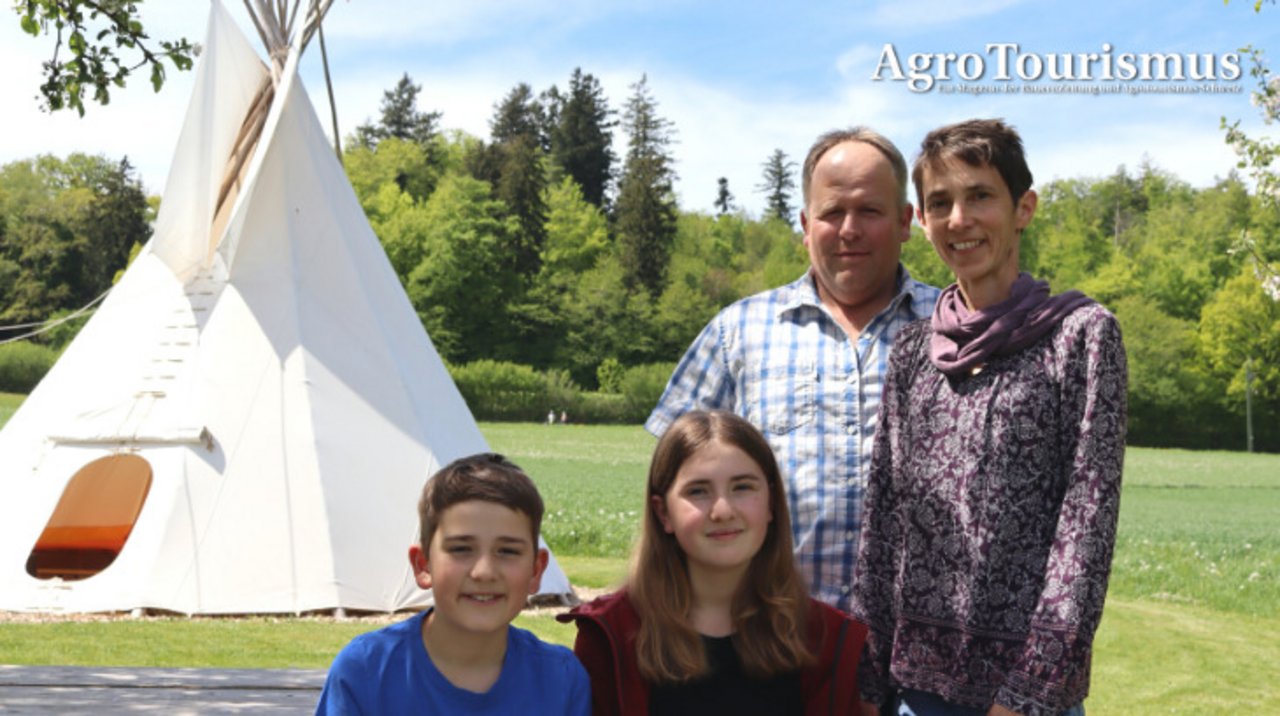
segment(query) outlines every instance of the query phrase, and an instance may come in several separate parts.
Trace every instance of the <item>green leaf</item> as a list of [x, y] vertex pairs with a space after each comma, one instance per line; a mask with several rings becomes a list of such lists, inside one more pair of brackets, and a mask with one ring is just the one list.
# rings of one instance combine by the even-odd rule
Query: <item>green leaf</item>
[[33, 16], [28, 14], [29, 15], [23, 15], [21, 21], [21, 28], [27, 33], [33, 36], [38, 36], [39, 32], [39, 25]]
[[152, 63], [151, 78], [151, 82], [153, 87], [156, 92], [159, 92], [163, 85], [164, 81], [164, 72], [163, 65], [158, 62]]

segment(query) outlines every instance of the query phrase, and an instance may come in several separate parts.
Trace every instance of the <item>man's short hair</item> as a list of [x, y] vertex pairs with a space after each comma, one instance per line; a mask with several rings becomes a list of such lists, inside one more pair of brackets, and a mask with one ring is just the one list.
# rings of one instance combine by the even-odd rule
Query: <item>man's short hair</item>
[[544, 504], [533, 482], [523, 470], [498, 453], [482, 453], [455, 460], [436, 472], [424, 486], [418, 505], [421, 547], [426, 552], [442, 515], [446, 509], [462, 502], [479, 501], [500, 504], [529, 517], [533, 546], [537, 547], [541, 521], [544, 513]]
[[915, 161], [912, 172], [912, 179], [917, 195], [917, 201], [923, 205], [922, 188], [923, 172], [926, 167], [934, 169], [947, 160], [954, 158], [974, 167], [989, 165], [995, 168], [1005, 183], [1015, 204], [1032, 185], [1033, 179], [1025, 158], [1022, 140], [1014, 128], [999, 119], [972, 119], [938, 128], [928, 133], [922, 142], [919, 155]]
[[806, 211], [809, 203], [813, 173], [820, 159], [827, 151], [839, 144], [847, 142], [861, 142], [875, 147], [888, 159], [899, 187], [899, 208], [907, 203], [906, 187], [908, 176], [907, 166], [902, 154], [888, 138], [872, 129], [864, 126], [856, 126], [846, 129], [831, 130], [819, 136], [809, 150], [802, 168], [802, 194]]

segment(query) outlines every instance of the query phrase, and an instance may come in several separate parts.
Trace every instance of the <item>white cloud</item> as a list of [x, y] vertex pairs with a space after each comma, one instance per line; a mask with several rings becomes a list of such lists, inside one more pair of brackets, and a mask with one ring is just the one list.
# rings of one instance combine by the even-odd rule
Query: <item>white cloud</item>
[[[976, 116], [1007, 118], [1025, 134], [1034, 173], [1041, 178], [1109, 175], [1121, 163], [1136, 168], [1145, 153], [1159, 166], [1200, 187], [1231, 170], [1235, 160], [1216, 127], [1219, 113], [1248, 117], [1257, 114], [1244, 97], [1200, 97], [1178, 104], [1159, 97], [945, 96], [938, 92], [914, 94], [899, 82], [867, 80], [882, 46], [870, 41], [854, 45], [838, 55], [814, 56], [813, 82], [776, 87], [747, 78], [726, 82], [707, 67], [665, 65], [652, 59], [610, 54], [582, 55], [573, 47], [555, 49], [510, 40], [481, 51], [403, 54], [394, 45], [436, 24], [451, 27], [457, 41], [486, 32], [485, 23], [511, 24], [535, 19], [549, 24], [583, 22], [582, 16], [610, 13], [616, 26], [632, 14], [652, 11], [655, 0], [620, 0], [586, 8], [588, 0], [571, 0], [571, 6], [528, 0], [445, 6], [413, 0], [336, 2], [328, 27], [330, 53], [389, 37], [386, 52], [367, 48], [332, 66], [343, 133], [376, 115], [383, 92], [406, 71], [422, 87], [421, 108], [443, 111], [442, 125], [486, 137], [493, 105], [520, 80], [540, 91], [553, 83], [563, 86], [573, 65], [580, 64], [599, 78], [613, 109], [621, 111], [631, 86], [646, 71], [661, 114], [675, 123], [678, 188], [684, 209], [710, 211], [718, 177], [727, 177], [739, 203], [758, 215], [764, 198], [755, 192], [764, 159], [778, 147], [799, 164], [813, 139], [825, 129], [866, 123], [893, 138], [910, 161], [924, 132], [940, 124]], [[90, 106], [84, 120], [65, 112], [52, 116], [39, 113], [33, 98], [40, 83], [40, 62], [49, 43], [23, 35], [14, 21], [0, 21], [0, 95], [6, 99], [5, 132], [0, 133], [0, 163], [44, 153], [92, 152], [114, 157], [128, 154], [152, 192], [160, 192], [190, 91], [193, 74], [172, 72], [162, 94], [153, 94], [144, 79], [116, 92], [110, 107]], [[202, 37], [206, 12], [188, 3], [161, 3], [147, 9], [148, 28], [155, 37]], [[328, 120], [318, 52], [313, 46], [304, 60], [304, 78], [327, 129]], [[901, 5], [914, 23], [938, 20], [952, 6], [929, 2]], [[990, 14], [1010, 6], [1009, 0], [991, 0], [964, 7]], [[614, 149], [621, 158], [625, 153], [625, 137], [619, 137]], [[244, 20], [240, 3], [228, 3], [228, 9]], [[892, 17], [894, 11], [882, 5], [876, 16]], [[241, 25], [256, 43], [252, 28]]]
[[358, 40], [382, 43], [397, 43], [409, 40], [419, 43], [458, 43], [492, 35], [514, 25], [543, 24], [548, 22], [577, 23], [595, 15], [595, 4], [582, 0], [564, 0], [558, 3], [549, 3], [542, 0], [472, 0], [468, 2], [425, 2], [421, 0], [383, 0], [376, 3], [335, 3], [325, 26], [326, 36], [339, 40]]
[[[792, 96], [747, 97], [731, 93], [689, 75], [649, 77], [662, 113], [677, 126], [679, 142], [676, 151], [680, 180], [677, 186], [683, 209], [710, 212], [715, 197], [718, 177], [727, 177], [737, 203], [756, 216], [763, 211], [765, 197], [754, 188], [762, 179], [762, 165], [774, 149], [781, 149], [799, 166], [813, 141], [824, 131], [860, 124], [868, 125], [888, 135], [906, 154], [919, 135], [901, 130], [915, 124], [905, 121], [911, 110], [904, 102], [895, 101], [893, 89], [882, 85], [861, 83], [847, 85], [829, 94], [818, 94], [799, 100]], [[797, 165], [795, 207], [800, 209], [799, 170]]]
[[156, 94], [144, 78], [124, 89], [114, 88], [110, 104], [103, 106], [86, 102], [86, 114], [82, 119], [73, 111], [61, 111], [51, 114], [40, 112], [37, 96], [42, 79], [40, 63], [53, 45], [46, 39], [33, 38], [21, 32], [11, 17], [0, 17], [0, 66], [7, 68], [0, 76], [0, 97], [6, 97], [4, 132], [0, 132], [0, 164], [47, 153], [62, 156], [75, 152], [101, 154], [114, 159], [126, 155], [139, 172], [149, 192], [160, 193], [180, 127], [193, 77], [192, 73], [170, 71], [163, 92]]
[[1215, 179], [1225, 177], [1235, 165], [1236, 157], [1219, 134], [1194, 124], [1182, 124], [1165, 121], [1144, 121], [1098, 128], [1092, 133], [1071, 138], [1070, 133], [1062, 133], [1058, 141], [1045, 141], [1039, 147], [1027, 146], [1038, 185], [1053, 179], [1083, 177], [1103, 177], [1113, 174], [1122, 163], [1131, 174], [1146, 160], [1159, 169], [1170, 172], [1180, 179], [1198, 187], [1210, 186]]
[[905, 30], [948, 23], [952, 23], [995, 14], [1021, 4], [1025, 0], [971, 0], [967, 2], [955, 2], [955, 0], [918, 0], [914, 2], [899, 2], [891, 0], [881, 3], [871, 14], [869, 20], [872, 25], [888, 29], [901, 29]]
[[883, 46], [859, 45], [851, 48], [839, 56], [836, 61], [836, 68], [840, 75], [848, 79], [864, 80], [872, 76], [883, 51]]

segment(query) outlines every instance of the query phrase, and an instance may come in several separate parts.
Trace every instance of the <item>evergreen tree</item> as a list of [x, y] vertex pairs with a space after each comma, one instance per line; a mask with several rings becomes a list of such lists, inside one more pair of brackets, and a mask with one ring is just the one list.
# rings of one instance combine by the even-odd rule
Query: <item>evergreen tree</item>
[[[550, 367], [564, 348], [566, 336], [573, 327], [573, 317], [566, 307], [576, 293], [585, 276], [610, 247], [607, 220], [599, 208], [585, 201], [579, 185], [567, 176], [547, 189], [544, 200], [547, 206], [546, 239], [539, 270], [521, 301], [509, 310], [511, 335], [520, 345], [518, 361], [541, 368]], [[567, 362], [556, 367], [568, 367]]]
[[519, 227], [511, 253], [515, 274], [528, 279], [538, 273], [542, 251], [546, 241], [546, 226], [547, 210], [544, 198], [546, 179], [542, 164], [542, 151], [528, 136], [519, 135], [497, 146], [501, 157], [500, 173], [494, 195], [506, 205]]
[[612, 128], [616, 125], [599, 81], [593, 76], [576, 67], [571, 76], [567, 95], [561, 95], [554, 86], [546, 95], [545, 105], [550, 123], [550, 150], [555, 163], [582, 188], [584, 199], [598, 207], [603, 207], [613, 171]]
[[92, 188], [94, 197], [85, 208], [82, 220], [84, 234], [90, 238], [82, 268], [86, 293], [84, 297], [95, 296], [110, 287], [117, 271], [127, 265], [131, 248], [137, 244], [146, 242], [152, 232], [149, 215], [151, 211], [140, 181], [135, 175], [134, 169], [126, 157], [96, 181]]
[[619, 187], [616, 209], [616, 228], [624, 281], [630, 287], [642, 286], [655, 298], [662, 293], [668, 261], [677, 230], [676, 202], [672, 185], [675, 177], [668, 146], [673, 142], [671, 123], [658, 115], [656, 101], [649, 92], [646, 76], [632, 86], [633, 95], [627, 101], [622, 123], [628, 136], [628, 154]]
[[543, 197], [547, 183], [544, 167], [543, 110], [527, 83], [519, 83], [495, 107], [495, 114], [490, 124], [493, 144], [485, 152], [487, 156], [476, 155], [481, 164], [478, 168], [497, 175], [485, 178], [492, 182], [494, 196], [505, 204], [518, 225], [511, 257], [515, 273], [528, 281], [538, 272], [542, 250], [545, 243], [547, 208]]
[[717, 181], [717, 196], [714, 205], [718, 215], [724, 215], [729, 213], [733, 208], [733, 196], [729, 189], [727, 177], [720, 177]]
[[466, 146], [463, 157], [463, 166], [468, 174], [474, 178], [486, 183], [495, 190], [501, 177], [502, 153], [501, 148], [496, 144], [490, 144], [480, 139]]
[[437, 124], [441, 116], [440, 112], [422, 112], [417, 109], [417, 97], [422, 87], [413, 83], [406, 72], [393, 89], [385, 91], [380, 108], [380, 118], [377, 124], [367, 123], [356, 128], [356, 140], [360, 145], [373, 148], [383, 139], [392, 138], [415, 142], [425, 146], [430, 144], [437, 133]]
[[547, 143], [545, 148], [548, 153], [553, 152], [553, 136], [559, 123], [567, 97], [553, 84], [551, 87], [541, 93], [539, 97], [539, 103], [541, 110], [541, 123], [540, 130]]
[[523, 82], [516, 85], [494, 108], [494, 116], [490, 122], [491, 136], [494, 143], [499, 144], [514, 140], [519, 137], [524, 137], [533, 145], [540, 148], [544, 146], [543, 132], [544, 118], [544, 110], [535, 97], [530, 86]]
[[794, 210], [791, 204], [791, 199], [795, 189], [794, 171], [796, 166], [781, 149], [776, 149], [763, 164], [763, 182], [757, 186], [757, 190], [767, 195], [766, 217], [774, 217], [791, 225]]

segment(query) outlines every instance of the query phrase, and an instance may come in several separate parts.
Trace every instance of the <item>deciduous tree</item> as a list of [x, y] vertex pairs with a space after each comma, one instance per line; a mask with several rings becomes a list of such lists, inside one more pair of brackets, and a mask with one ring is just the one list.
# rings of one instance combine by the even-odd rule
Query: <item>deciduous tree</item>
[[154, 91], [160, 90], [166, 78], [165, 59], [178, 70], [191, 69], [195, 47], [185, 38], [174, 40], [153, 40], [145, 31], [138, 15], [139, 0], [19, 0], [12, 5], [20, 17], [23, 30], [33, 36], [52, 34], [55, 40], [51, 58], [43, 63], [45, 81], [40, 87], [44, 108], [51, 111], [72, 107], [82, 116], [85, 112], [84, 99], [86, 91], [91, 91], [91, 99], [100, 104], [109, 104], [111, 89], [124, 86], [131, 73], [147, 68]]
[[411, 301], [441, 354], [450, 362], [465, 362], [482, 357], [506, 359], [512, 337], [507, 329], [507, 308], [512, 298], [511, 290], [515, 282], [505, 259], [510, 236], [516, 227], [505, 216], [501, 203], [491, 198], [489, 186], [468, 176], [450, 174], [445, 176], [425, 205], [423, 249], [422, 259], [410, 273], [406, 288]]
[[50, 156], [15, 162], [0, 168], [0, 277], [8, 279], [0, 282], [0, 323], [15, 323], [46, 320], [58, 312], [80, 308], [111, 286], [115, 273], [126, 264], [131, 246], [143, 243], [150, 237], [150, 206], [128, 160], [115, 162], [100, 156], [74, 154], [63, 160]]

